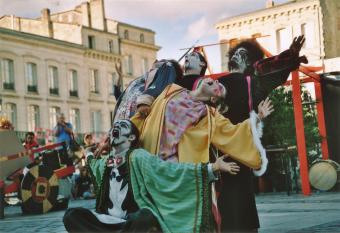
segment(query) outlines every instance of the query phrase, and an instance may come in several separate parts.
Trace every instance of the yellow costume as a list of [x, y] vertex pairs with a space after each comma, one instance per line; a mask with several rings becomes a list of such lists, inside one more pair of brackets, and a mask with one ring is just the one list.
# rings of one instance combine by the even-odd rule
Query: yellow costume
[[[257, 169], [261, 168], [261, 174], [265, 171], [267, 163], [265, 152], [261, 144], [257, 134], [262, 134], [256, 125], [256, 113], [251, 114], [251, 118], [241, 123], [234, 125], [227, 119], [220, 114], [212, 107], [206, 105], [207, 111], [207, 115], [196, 124], [187, 129], [181, 138], [178, 147], [178, 156], [179, 162], [191, 162], [196, 163], [209, 161], [209, 148], [210, 144], [214, 145], [218, 149], [238, 161], [253, 169]], [[146, 119], [142, 118], [138, 112], [131, 120], [140, 129], [142, 147], [152, 154], [158, 154], [159, 151], [165, 111], [167, 103], [173, 96], [182, 91], [187, 90], [173, 83], [167, 87], [155, 101], [152, 106], [151, 111]]]

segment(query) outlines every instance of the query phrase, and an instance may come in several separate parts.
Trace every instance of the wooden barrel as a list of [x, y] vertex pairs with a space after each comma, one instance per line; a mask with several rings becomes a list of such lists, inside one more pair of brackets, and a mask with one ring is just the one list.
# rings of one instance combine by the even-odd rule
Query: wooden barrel
[[312, 165], [309, 171], [309, 176], [310, 184], [315, 188], [319, 190], [326, 191], [327, 191], [334, 187], [337, 182], [338, 178], [338, 175], [339, 165], [335, 162], [331, 160], [316, 160]]

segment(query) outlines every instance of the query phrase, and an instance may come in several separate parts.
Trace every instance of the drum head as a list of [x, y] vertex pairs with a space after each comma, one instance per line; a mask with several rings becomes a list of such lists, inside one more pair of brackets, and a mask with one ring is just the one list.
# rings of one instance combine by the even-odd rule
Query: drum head
[[320, 161], [313, 165], [310, 169], [309, 174], [309, 178], [311, 185], [315, 188], [323, 191], [327, 191], [334, 187], [337, 181], [337, 173], [336, 169], [330, 162], [326, 161]]
[[30, 169], [24, 177], [21, 184], [22, 212], [30, 214], [40, 214], [45, 213], [51, 209], [56, 202], [58, 194], [58, 179], [52, 170], [47, 167], [43, 165], [44, 166], [35, 166]]

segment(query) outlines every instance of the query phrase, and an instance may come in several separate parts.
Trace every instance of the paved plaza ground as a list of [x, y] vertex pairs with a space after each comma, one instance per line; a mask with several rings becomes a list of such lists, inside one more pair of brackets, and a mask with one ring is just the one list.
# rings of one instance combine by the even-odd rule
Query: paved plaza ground
[[[278, 233], [282, 232], [293, 233], [321, 232], [334, 233], [340, 233], [340, 192], [334, 193], [314, 193], [311, 196], [305, 197], [303, 195], [295, 194], [288, 196], [284, 193], [272, 194], [262, 194], [257, 196], [257, 203], [261, 224], [260, 233]], [[66, 232], [62, 222], [62, 217], [65, 211], [51, 212], [43, 215], [27, 216], [22, 216], [20, 206], [10, 206], [5, 208], [5, 219], [0, 220], [0, 232], [17, 233], [27, 233], [50, 232], [57, 233]], [[81, 206], [87, 208], [94, 208], [95, 200], [71, 200], [69, 207], [76, 207]]]

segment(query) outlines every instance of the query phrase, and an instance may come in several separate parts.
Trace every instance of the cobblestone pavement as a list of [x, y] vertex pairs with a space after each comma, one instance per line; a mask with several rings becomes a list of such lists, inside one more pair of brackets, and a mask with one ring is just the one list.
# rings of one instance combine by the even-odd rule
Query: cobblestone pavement
[[[289, 196], [283, 193], [277, 194], [264, 194], [256, 196], [261, 226], [259, 233], [278, 233], [282, 232], [293, 233], [325, 232], [330, 233], [340, 233], [340, 193], [315, 193], [308, 197], [296, 194]], [[48, 213], [43, 215], [27, 216], [22, 215], [21, 210], [19, 206], [10, 206], [5, 208], [5, 219], [0, 220], [0, 232], [21, 233], [34, 233], [43, 232], [64, 233], [66, 232], [62, 222], [64, 211], [57, 211]], [[70, 202], [69, 207], [77, 207], [94, 208], [95, 204], [95, 200], [74, 200]]]

